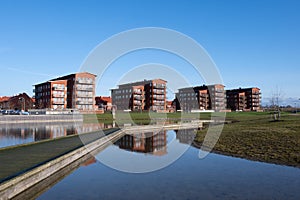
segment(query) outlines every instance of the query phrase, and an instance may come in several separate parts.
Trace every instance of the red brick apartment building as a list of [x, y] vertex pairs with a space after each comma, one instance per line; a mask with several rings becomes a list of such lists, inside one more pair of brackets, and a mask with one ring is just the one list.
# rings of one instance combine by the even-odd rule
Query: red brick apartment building
[[230, 90], [226, 90], [227, 106], [227, 108], [232, 110], [235, 111], [239, 110], [240, 111], [256, 111], [260, 110], [261, 95], [260, 90], [259, 88], [255, 87], [251, 88], [242, 88]]
[[86, 72], [80, 72], [53, 79], [36, 85], [34, 90], [36, 102], [36, 108], [40, 109], [44, 108], [48, 108], [58, 110], [68, 108], [72, 109], [76, 109], [86, 111], [94, 110], [95, 100], [95, 81], [96, 75]]
[[176, 93], [176, 97], [175, 101], [177, 110], [189, 111], [196, 110], [213, 110], [218, 111], [225, 110], [226, 106], [226, 102], [225, 95], [224, 85], [220, 84], [213, 84], [215, 85], [211, 85], [205, 86], [207, 85], [192, 87], [190, 87], [178, 89], [178, 93]]
[[133, 111], [142, 110], [162, 111], [166, 111], [166, 85], [167, 81], [160, 79], [156, 79], [152, 80], [146, 80], [138, 82], [131, 83], [119, 85], [118, 89], [111, 89], [112, 104], [116, 106], [118, 110], [127, 110], [129, 109]]
[[34, 103], [32, 98], [30, 97], [25, 93], [21, 93], [19, 94], [14, 96], [8, 97], [9, 96], [0, 97], [0, 109], [7, 110], [26, 110], [31, 109], [34, 107]]

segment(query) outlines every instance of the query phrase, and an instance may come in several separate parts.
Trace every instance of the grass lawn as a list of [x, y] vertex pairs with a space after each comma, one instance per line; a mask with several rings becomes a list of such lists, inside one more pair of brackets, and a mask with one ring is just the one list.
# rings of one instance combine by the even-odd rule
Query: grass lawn
[[[211, 115], [211, 113], [179, 113], [181, 112], [173, 113], [167, 113], [145, 112], [128, 112], [130, 113], [118, 112], [120, 113], [116, 113], [116, 118], [118, 122], [123, 123], [129, 123], [132, 121], [131, 120], [137, 124], [148, 124], [153, 120], [162, 120], [160, 119], [168, 120], [172, 120], [174, 121], [182, 119], [204, 119], [202, 120], [210, 119]], [[93, 122], [97, 122], [112, 123], [113, 121], [112, 113], [108, 112], [107, 113], [94, 115], [92, 114], [88, 114], [84, 115], [84, 122], [89, 123]]]
[[[213, 150], [214, 152], [254, 160], [279, 164], [282, 164], [300, 167], [300, 115], [295, 115], [287, 113], [282, 113], [281, 121], [273, 121], [269, 113], [242, 112], [240, 113], [228, 113], [226, 119], [228, 121], [232, 121], [232, 123], [225, 124], [221, 135]], [[195, 140], [196, 146], [201, 146], [207, 130], [202, 130], [197, 133]]]
[[[91, 133], [83, 134], [79, 137], [78, 135], [74, 135], [61, 138], [32, 143], [10, 147], [4, 148], [0, 150], [0, 183], [8, 179], [12, 178], [46, 162], [54, 159], [80, 147], [83, 146], [81, 138], [84, 138], [86, 144], [100, 138], [99, 135], [96, 131]], [[103, 131], [106, 135], [113, 132], [118, 129], [108, 129]]]

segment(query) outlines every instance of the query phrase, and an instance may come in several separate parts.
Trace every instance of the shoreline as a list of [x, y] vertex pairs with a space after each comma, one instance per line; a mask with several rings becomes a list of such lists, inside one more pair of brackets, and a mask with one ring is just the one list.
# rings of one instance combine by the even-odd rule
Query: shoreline
[[[213, 150], [209, 153], [214, 153], [219, 155], [228, 156], [235, 158], [245, 159], [246, 160], [251, 161], [264, 163], [269, 164], [281, 165], [282, 166], [298, 168], [300, 169], [300, 162], [297, 166], [297, 164], [287, 163], [289, 162], [284, 162], [280, 160], [267, 161], [263, 159], [261, 159], [254, 157], [246, 157], [239, 154], [236, 154], [223, 151], [212, 149]], [[201, 149], [201, 143], [196, 141], [193, 141], [191, 144], [192, 147], [199, 149]]]

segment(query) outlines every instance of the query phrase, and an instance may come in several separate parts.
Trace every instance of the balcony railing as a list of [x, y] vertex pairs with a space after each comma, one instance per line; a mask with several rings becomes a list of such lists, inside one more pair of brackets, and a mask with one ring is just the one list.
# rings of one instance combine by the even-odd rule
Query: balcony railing
[[136, 94], [142, 94], [142, 90], [135, 90], [137, 89], [133, 90], [133, 93]]
[[63, 90], [61, 91], [65, 90], [65, 87], [61, 87], [55, 86], [57, 87], [52, 87], [52, 90]]
[[153, 95], [153, 97], [154, 99], [163, 100], [165, 99], [164, 95]]
[[75, 82], [78, 84], [94, 84], [94, 81], [92, 80], [87, 80], [79, 79]]
[[135, 100], [133, 101], [134, 105], [138, 105], [138, 106], [142, 105], [141, 101], [137, 101]]
[[165, 88], [165, 85], [163, 84], [153, 84], [153, 87], [156, 88]]
[[93, 91], [93, 87], [76, 87], [77, 90], [84, 91]]
[[164, 90], [160, 90], [154, 89], [153, 92], [155, 94], [164, 94]]
[[92, 105], [93, 103], [94, 102], [88, 101], [76, 101], [76, 105]]
[[65, 94], [52, 94], [52, 97], [57, 98], [64, 98], [65, 96]]
[[142, 100], [144, 98], [140, 95], [134, 95], [134, 99], [137, 100]]
[[65, 104], [65, 101], [53, 101], [53, 104], [57, 105], [61, 105]]

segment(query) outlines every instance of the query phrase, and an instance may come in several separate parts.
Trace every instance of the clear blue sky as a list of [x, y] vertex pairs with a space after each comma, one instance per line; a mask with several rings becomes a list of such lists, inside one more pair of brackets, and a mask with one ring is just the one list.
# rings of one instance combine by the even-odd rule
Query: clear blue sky
[[[130, 29], [142, 27], [162, 27], [176, 30], [193, 38], [205, 48], [217, 65], [227, 88], [256, 86], [261, 88], [265, 99], [271, 95], [272, 91], [277, 87], [283, 91], [285, 98], [296, 99], [300, 97], [299, 83], [300, 75], [300, 1], [252, 0], [229, 0], [223, 1], [215, 0], [188, 0], [177, 1], [171, 0], [137, 0], [75, 1], [15, 1], [1, 0], [0, 5], [0, 68], [1, 72], [0, 87], [0, 96], [11, 95], [24, 91], [32, 95], [32, 85], [59, 76], [78, 71], [81, 64], [91, 50], [102, 41], [115, 34]], [[130, 55], [119, 62], [119, 69], [134, 67], [143, 63], [165, 61], [161, 64], [174, 65], [185, 65], [166, 53], [159, 52], [143, 51], [134, 55]], [[109, 89], [115, 87], [117, 77], [107, 77], [107, 81], [97, 89], [97, 95], [109, 95]], [[191, 84], [203, 84], [202, 80], [194, 79]]]

